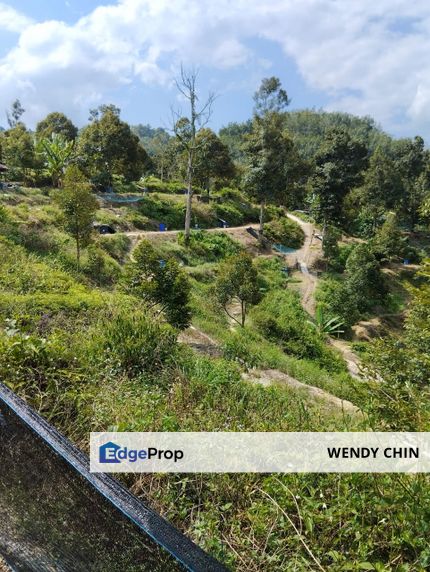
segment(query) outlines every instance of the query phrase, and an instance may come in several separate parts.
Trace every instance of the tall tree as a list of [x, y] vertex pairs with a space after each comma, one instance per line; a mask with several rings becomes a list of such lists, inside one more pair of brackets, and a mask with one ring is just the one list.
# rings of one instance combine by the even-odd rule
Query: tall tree
[[280, 80], [275, 77], [263, 79], [260, 87], [254, 95], [254, 117], [252, 125], [252, 131], [246, 139], [245, 149], [247, 157], [247, 169], [244, 176], [244, 183], [260, 203], [260, 235], [263, 236], [265, 210], [266, 202], [285, 193], [286, 183], [286, 167], [289, 155], [293, 147], [292, 141], [284, 132], [284, 122], [281, 113], [290, 103], [286, 92], [281, 86]]
[[232, 178], [235, 174], [235, 168], [229, 154], [228, 148], [210, 128], [201, 128], [196, 135], [196, 146], [195, 167], [194, 171], [196, 182], [209, 193], [210, 189], [211, 179], [214, 179], [226, 181]]
[[244, 146], [247, 157], [247, 162], [243, 178], [243, 185], [246, 191], [250, 193], [260, 205], [259, 231], [263, 237], [266, 204], [270, 201], [286, 202], [288, 182], [288, 163], [293, 151], [293, 142], [283, 129], [283, 120], [281, 115], [277, 113], [270, 113], [263, 118], [255, 117], [253, 124], [253, 130], [246, 138]]
[[180, 77], [176, 82], [177, 88], [184, 98], [188, 101], [190, 110], [189, 117], [184, 117], [178, 112], [174, 112], [175, 118], [173, 129], [182, 146], [186, 153], [187, 159], [187, 172], [186, 176], [187, 184], [187, 196], [184, 232], [185, 244], [189, 245], [191, 227], [193, 188], [193, 183], [195, 164], [195, 156], [197, 148], [196, 137], [197, 129], [205, 126], [209, 121], [215, 96], [214, 94], [210, 94], [204, 104], [199, 107], [199, 100], [197, 90], [197, 72], [194, 70], [187, 73], [181, 65], [181, 72]]
[[403, 183], [403, 191], [400, 198], [398, 206], [398, 213], [405, 218], [409, 225], [411, 230], [413, 231], [419, 219], [421, 205], [426, 195], [430, 189], [430, 172], [429, 167], [430, 161], [429, 152], [425, 148], [423, 139], [416, 136], [413, 140], [409, 139], [404, 139], [397, 142], [395, 148], [395, 161]]
[[139, 139], [131, 130], [130, 126], [119, 118], [119, 109], [110, 105], [104, 105], [90, 112], [91, 123], [83, 129], [78, 140], [77, 154], [80, 165], [95, 183], [105, 187], [112, 184], [114, 174], [123, 176], [126, 181], [132, 181], [140, 178], [148, 165], [148, 157], [146, 152], [140, 144]]
[[78, 129], [67, 116], [59, 112], [53, 112], [48, 114], [45, 118], [38, 123], [36, 127], [36, 138], [39, 140], [45, 138], [51, 139], [53, 134], [61, 135], [65, 140], [70, 141], [75, 140], [78, 133]]
[[21, 123], [17, 123], [14, 127], [1, 133], [0, 137], [1, 157], [1, 161], [5, 163], [9, 169], [9, 176], [13, 179], [23, 179], [30, 182], [30, 172], [36, 165], [36, 158], [33, 137], [31, 133], [26, 129], [25, 125]]
[[10, 111], [6, 111], [7, 120], [9, 127], [12, 128], [16, 127], [20, 122], [21, 117], [25, 113], [25, 109], [23, 108], [19, 99], [17, 99], [12, 103]]
[[363, 170], [367, 162], [367, 148], [363, 143], [353, 140], [344, 129], [333, 129], [327, 135], [315, 158], [315, 170], [308, 184], [311, 197], [312, 209], [316, 218], [323, 226], [323, 240], [327, 225], [341, 226], [344, 217], [343, 202], [345, 197], [352, 188], [360, 184]]
[[62, 191], [58, 195], [58, 201], [64, 217], [64, 227], [75, 239], [76, 247], [77, 267], [80, 268], [80, 261], [81, 249], [91, 243], [92, 225], [98, 205], [97, 198], [91, 193], [91, 185], [85, 176], [76, 165], [70, 165], [67, 169], [64, 178]]

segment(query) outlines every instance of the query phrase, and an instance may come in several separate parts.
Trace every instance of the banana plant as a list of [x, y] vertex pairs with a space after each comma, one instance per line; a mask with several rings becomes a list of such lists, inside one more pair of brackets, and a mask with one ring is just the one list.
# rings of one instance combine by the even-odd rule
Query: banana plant
[[43, 158], [45, 171], [47, 175], [51, 177], [53, 186], [57, 187], [61, 185], [61, 178], [66, 168], [71, 161], [73, 156], [74, 146], [74, 141], [69, 141], [59, 134], [53, 133], [51, 138], [46, 137], [39, 140], [36, 147], [37, 151]]
[[330, 317], [325, 315], [324, 310], [319, 306], [316, 311], [314, 321], [309, 321], [322, 335], [337, 336], [344, 333], [344, 323], [339, 316]]

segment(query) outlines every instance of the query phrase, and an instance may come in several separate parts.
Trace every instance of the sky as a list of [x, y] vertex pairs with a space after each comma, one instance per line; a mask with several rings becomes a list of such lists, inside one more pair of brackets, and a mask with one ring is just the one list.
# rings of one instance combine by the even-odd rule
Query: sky
[[291, 99], [291, 109], [312, 108], [371, 116], [391, 135], [412, 137], [419, 134], [430, 142], [430, 3], [426, 0], [228, 0], [44, 0], [0, 0], [0, 125], [6, 125], [5, 111], [17, 97], [26, 110], [23, 120], [31, 128], [51, 111], [63, 111], [80, 127], [88, 120], [88, 109], [112, 102], [122, 109], [122, 117], [128, 122], [170, 127], [172, 107], [186, 109], [186, 102], [181, 100], [174, 83], [182, 63], [186, 69], [197, 68], [201, 102], [210, 91], [217, 94], [210, 126], [215, 130], [231, 121], [244, 121], [252, 115], [252, 95], [264, 77], [278, 76]]

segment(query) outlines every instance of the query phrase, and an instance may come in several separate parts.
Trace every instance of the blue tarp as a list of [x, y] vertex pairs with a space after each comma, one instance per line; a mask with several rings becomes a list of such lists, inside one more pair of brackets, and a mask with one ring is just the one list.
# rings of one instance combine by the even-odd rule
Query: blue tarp
[[292, 253], [296, 251], [296, 249], [287, 247], [281, 244], [272, 244], [272, 248], [277, 251], [283, 254], [287, 254]]

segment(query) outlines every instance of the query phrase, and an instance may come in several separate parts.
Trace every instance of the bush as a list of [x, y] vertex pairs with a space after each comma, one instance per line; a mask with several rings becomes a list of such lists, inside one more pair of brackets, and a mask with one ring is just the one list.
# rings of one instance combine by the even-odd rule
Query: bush
[[121, 274], [121, 268], [119, 264], [109, 256], [105, 254], [103, 250], [97, 246], [91, 245], [87, 250], [87, 259], [83, 269], [85, 274], [96, 284], [100, 286], [114, 284], [118, 279]]
[[123, 262], [128, 254], [131, 246], [131, 242], [130, 238], [126, 235], [122, 233], [118, 233], [113, 235], [106, 235], [98, 242], [98, 246], [107, 253], [118, 262]]
[[123, 287], [126, 292], [136, 296], [151, 305], [157, 304], [170, 324], [180, 329], [184, 329], [189, 325], [191, 317], [191, 310], [189, 305], [190, 297], [190, 285], [188, 277], [175, 259], [171, 257], [166, 260], [161, 259], [148, 240], [142, 240], [134, 251], [133, 260], [127, 264], [123, 282]]
[[324, 339], [309, 321], [301, 305], [298, 294], [287, 291], [274, 291], [268, 293], [264, 299], [252, 313], [253, 322], [261, 333], [269, 340], [279, 343], [284, 351], [289, 354], [302, 358], [312, 359], [320, 365], [330, 371], [339, 372], [344, 370], [343, 360], [327, 346]]
[[105, 317], [101, 320], [93, 331], [92, 343], [88, 349], [90, 356], [95, 355], [96, 361], [117, 373], [124, 373], [130, 376], [142, 376], [146, 378], [153, 376], [154, 381], [158, 379], [163, 369], [174, 363], [177, 347], [175, 331], [168, 324], [164, 324], [154, 318], [150, 312], [146, 312], [136, 309], [133, 313], [121, 310]]
[[[193, 231], [190, 236], [188, 249], [192, 254], [203, 257], [207, 262], [216, 261], [240, 252], [241, 248], [239, 244], [226, 234], [221, 232]], [[184, 233], [178, 233], [178, 244], [182, 246], [185, 244]]]
[[286, 217], [285, 217], [271, 221], [271, 222], [264, 225], [264, 234], [268, 240], [269, 240], [273, 243], [280, 243], [285, 246], [291, 248], [299, 248], [304, 244], [305, 235], [298, 223]]

